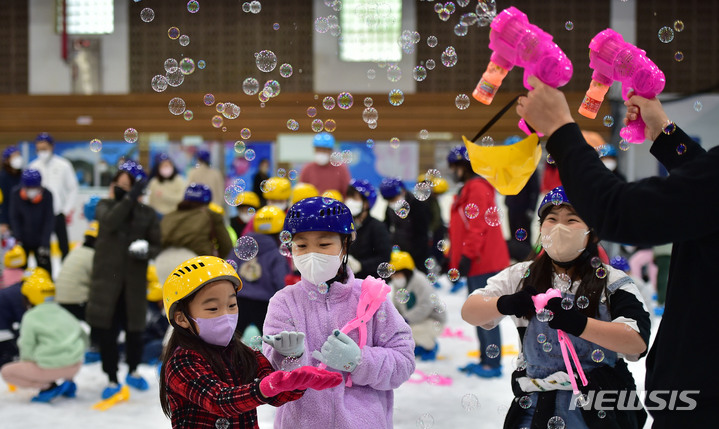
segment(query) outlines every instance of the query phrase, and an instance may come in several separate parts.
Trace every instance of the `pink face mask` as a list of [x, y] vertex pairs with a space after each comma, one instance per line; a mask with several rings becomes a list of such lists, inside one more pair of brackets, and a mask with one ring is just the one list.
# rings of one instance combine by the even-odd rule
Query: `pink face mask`
[[199, 330], [199, 337], [207, 343], [219, 346], [226, 347], [230, 342], [233, 337], [238, 321], [238, 314], [226, 314], [213, 318], [202, 318], [192, 319], [196, 323]]

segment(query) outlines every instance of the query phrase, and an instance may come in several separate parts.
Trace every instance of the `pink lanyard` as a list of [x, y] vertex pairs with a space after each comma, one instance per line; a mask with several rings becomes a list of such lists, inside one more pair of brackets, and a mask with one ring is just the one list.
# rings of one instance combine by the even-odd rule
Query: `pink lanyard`
[[[367, 337], [367, 322], [372, 319], [374, 315], [385, 300], [387, 295], [391, 289], [383, 280], [373, 278], [372, 276], [368, 276], [362, 283], [361, 288], [362, 288], [357, 308], [356, 317], [348, 322], [340, 331], [346, 334], [355, 329], [359, 329], [359, 346], [361, 350], [366, 345]], [[352, 386], [351, 375], [348, 375], [346, 384], [347, 388]], [[321, 363], [317, 366], [321, 369], [325, 369], [326, 365]]]
[[[574, 394], [578, 395], [581, 393], [578, 388], [574, 373], [568, 354], [571, 355], [572, 360], [577, 369], [577, 372], [582, 382], [582, 386], [586, 386], [588, 382], [584, 373], [578, 357], [569, 336], [561, 329], [557, 329], [557, 332], [563, 358]], [[550, 289], [545, 293], [536, 295], [532, 297], [537, 312], [541, 311], [546, 305], [549, 300], [556, 297], [561, 298], [561, 292], [557, 289]]]

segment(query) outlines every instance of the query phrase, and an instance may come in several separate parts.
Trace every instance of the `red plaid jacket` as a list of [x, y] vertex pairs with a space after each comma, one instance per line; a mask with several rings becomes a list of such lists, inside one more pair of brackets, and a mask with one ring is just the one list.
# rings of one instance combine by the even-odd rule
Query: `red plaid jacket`
[[214, 373], [209, 364], [198, 352], [185, 349], [177, 349], [168, 362], [165, 375], [169, 402], [172, 413], [171, 420], [173, 428], [205, 428], [218, 429], [241, 428], [258, 428], [256, 407], [266, 403], [276, 406], [298, 399], [303, 395], [304, 391], [285, 392], [268, 399], [262, 397], [259, 390], [259, 381], [274, 371], [268, 360], [259, 352], [255, 351], [258, 363], [257, 377], [253, 383], [241, 384], [238, 373], [228, 366], [225, 375], [230, 382], [224, 382]]

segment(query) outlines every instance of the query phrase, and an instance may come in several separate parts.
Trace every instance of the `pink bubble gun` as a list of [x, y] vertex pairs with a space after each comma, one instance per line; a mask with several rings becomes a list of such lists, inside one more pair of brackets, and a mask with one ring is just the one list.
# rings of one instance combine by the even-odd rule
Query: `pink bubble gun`
[[491, 55], [489, 64], [481, 79], [473, 92], [473, 98], [489, 106], [504, 78], [515, 65], [524, 68], [523, 84], [529, 90], [533, 89], [528, 82], [529, 76], [533, 75], [546, 84], [555, 88], [565, 85], [571, 78], [573, 71], [572, 63], [558, 45], [552, 41], [553, 37], [535, 25], [529, 23], [527, 16], [515, 7], [509, 7], [501, 12], [491, 23], [489, 48], [493, 51]]
[[[614, 81], [620, 81], [622, 85], [622, 98], [627, 101], [630, 88], [636, 94], [646, 98], [655, 98], [665, 87], [665, 74], [645, 55], [646, 52], [625, 41], [620, 34], [611, 29], [606, 29], [595, 36], [589, 44], [590, 54], [590, 66], [593, 70], [591, 83], [579, 109], [579, 113], [588, 118], [594, 119], [609, 88]], [[645, 124], [639, 114], [637, 119], [629, 122], [620, 132], [621, 137], [632, 143], [642, 143], [645, 139]]]
[[[340, 331], [346, 334], [355, 329], [359, 329], [359, 346], [361, 350], [366, 345], [367, 337], [367, 328], [366, 324], [371, 320], [386, 298], [391, 289], [383, 280], [378, 279], [368, 276], [362, 283], [360, 296], [357, 307], [356, 317], [345, 324], [345, 325]], [[352, 387], [351, 375], [348, 375], [346, 386]], [[326, 364], [320, 363], [317, 368], [326, 369]]]
[[[578, 376], [580, 377], [583, 386], [587, 386], [588, 382], [582, 368], [577, 354], [569, 337], [564, 331], [557, 329], [557, 332], [563, 358], [570, 380], [572, 386], [573, 394], [576, 395], [582, 394], [579, 390], [574, 376], [574, 372], [571, 363], [569, 359], [570, 355], [577, 369]], [[549, 289], [546, 293], [534, 295], [532, 298], [537, 312], [541, 311], [546, 305], [549, 300], [556, 297], [561, 298], [561, 292], [557, 289]]]

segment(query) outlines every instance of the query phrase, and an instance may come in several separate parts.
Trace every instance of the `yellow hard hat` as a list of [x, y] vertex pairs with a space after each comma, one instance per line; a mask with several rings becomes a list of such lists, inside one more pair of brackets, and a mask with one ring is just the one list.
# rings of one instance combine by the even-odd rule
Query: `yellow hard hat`
[[241, 194], [239, 199], [243, 202], [239, 205], [245, 205], [253, 207], [257, 210], [260, 206], [260, 201], [259, 196], [254, 192], [250, 191], [246, 191]]
[[146, 297], [147, 301], [153, 302], [162, 301], [162, 287], [160, 284], [155, 265], [149, 263], [147, 271], [147, 286]]
[[212, 211], [221, 215], [224, 215], [224, 208], [212, 202], [210, 202], [208, 206], [208, 208]]
[[9, 250], [5, 253], [4, 258], [4, 266], [7, 268], [21, 268], [25, 266], [27, 261], [26, 251], [19, 245], [15, 245]]
[[472, 168], [475, 172], [483, 177], [492, 184], [497, 191], [504, 195], [515, 195], [522, 190], [535, 170], [542, 156], [542, 149], [537, 135], [533, 133], [522, 140], [510, 145], [483, 146], [473, 143], [463, 136], [464, 142]]
[[265, 187], [268, 190], [261, 192], [266, 200], [288, 200], [290, 197], [292, 192], [290, 180], [285, 177], [272, 177], [266, 180]]
[[31, 275], [23, 281], [21, 288], [21, 292], [33, 306], [39, 305], [55, 295], [55, 285], [51, 280], [40, 275]]
[[285, 212], [274, 206], [265, 206], [258, 210], [253, 220], [254, 227], [254, 231], [264, 234], [275, 234], [280, 232], [283, 228], [285, 217]]
[[146, 275], [147, 281], [148, 283], [157, 282], [159, 283], [159, 280], [156, 268], [157, 267], [153, 264], [148, 264], [147, 272]]
[[[446, 179], [439, 177], [433, 177], [431, 180], [432, 192], [438, 195], [445, 193], [449, 189], [449, 185]], [[425, 173], [418, 176], [417, 182], [422, 182], [427, 180]]]
[[168, 320], [172, 324], [172, 318], [178, 301], [190, 295], [209, 283], [222, 280], [229, 280], [235, 287], [238, 292], [242, 287], [242, 283], [236, 271], [229, 263], [222, 259], [214, 256], [197, 256], [186, 261], [176, 267], [168, 277], [163, 286], [163, 303], [165, 307]]
[[325, 191], [322, 195], [323, 197], [327, 198], [331, 198], [336, 200], [342, 202], [343, 200], [342, 194], [337, 190], [333, 189]]
[[307, 183], [297, 183], [292, 190], [291, 201], [291, 205], [303, 199], [318, 196], [319, 194], [318, 190], [314, 185]]
[[97, 238], [99, 229], [99, 222], [96, 220], [89, 222], [88, 228], [85, 232], [84, 234], [85, 236], [89, 236]]
[[398, 271], [403, 269], [414, 270], [415, 266], [413, 259], [409, 253], [405, 251], [394, 251], [391, 253], [390, 264], [394, 266], [395, 270]]

